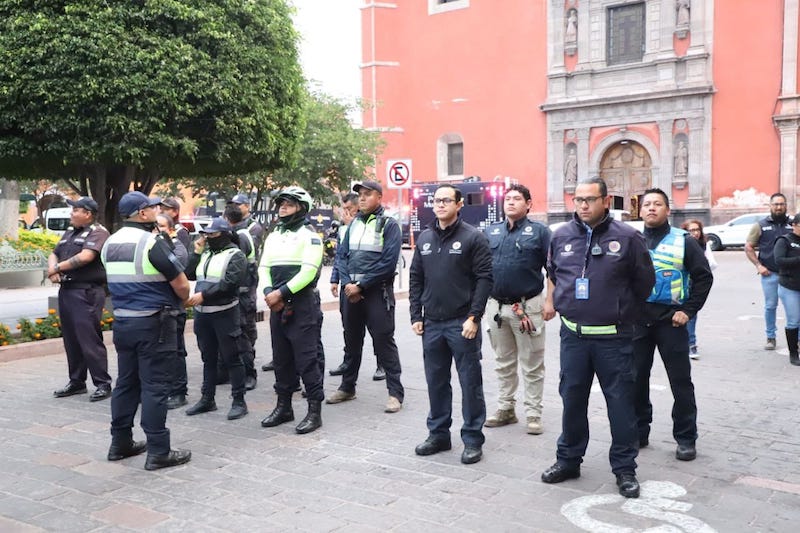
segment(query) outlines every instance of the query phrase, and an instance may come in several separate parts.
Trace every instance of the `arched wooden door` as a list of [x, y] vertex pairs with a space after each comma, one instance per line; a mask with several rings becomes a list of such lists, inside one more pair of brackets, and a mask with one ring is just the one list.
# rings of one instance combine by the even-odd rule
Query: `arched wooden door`
[[652, 179], [650, 154], [641, 144], [628, 140], [623, 140], [608, 148], [601, 159], [600, 168], [600, 175], [606, 182], [609, 194], [613, 197], [612, 208], [623, 209], [630, 211], [633, 218], [638, 218], [639, 200], [644, 191], [651, 187]]

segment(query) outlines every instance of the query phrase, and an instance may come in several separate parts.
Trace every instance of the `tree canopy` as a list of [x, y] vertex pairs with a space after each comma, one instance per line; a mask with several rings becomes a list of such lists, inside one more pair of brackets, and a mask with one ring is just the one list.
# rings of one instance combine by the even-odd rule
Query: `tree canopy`
[[257, 191], [258, 199], [269, 192], [293, 184], [302, 186], [312, 195], [316, 204], [333, 201], [338, 191], [348, 191], [351, 181], [371, 177], [375, 159], [381, 152], [385, 143], [377, 132], [368, 131], [351, 125], [349, 115], [356, 110], [354, 106], [343, 101], [321, 93], [307, 94], [304, 107], [305, 127], [300, 138], [299, 155], [294, 162], [273, 172], [259, 172], [219, 177], [197, 177], [181, 180], [176, 183], [190, 187], [196, 193], [203, 191], [216, 191], [228, 196], [240, 191]]
[[78, 193], [94, 195], [107, 219], [112, 218], [118, 198], [132, 186], [148, 194], [160, 178], [190, 175], [220, 175], [274, 170], [294, 161], [303, 127], [303, 79], [298, 60], [297, 39], [286, 0], [0, 0], [0, 173], [6, 177], [65, 178]]

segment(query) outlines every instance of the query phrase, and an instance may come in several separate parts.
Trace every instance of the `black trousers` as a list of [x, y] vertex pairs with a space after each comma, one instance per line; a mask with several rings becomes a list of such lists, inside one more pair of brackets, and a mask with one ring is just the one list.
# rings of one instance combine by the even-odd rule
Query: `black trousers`
[[239, 303], [241, 326], [244, 337], [248, 342], [242, 345], [248, 349], [242, 351], [242, 359], [244, 366], [246, 375], [253, 377], [257, 377], [254, 360], [255, 360], [255, 349], [257, 338], [256, 313], [257, 313], [256, 286], [248, 288], [248, 292], [239, 292]]
[[674, 400], [672, 410], [673, 436], [678, 444], [694, 444], [697, 438], [697, 410], [693, 383], [691, 379], [691, 364], [689, 356], [688, 333], [686, 326], [672, 327], [671, 319], [661, 321], [649, 327], [637, 327], [634, 339], [635, 393], [635, 406], [640, 440], [649, 436], [653, 411], [649, 393], [649, 381], [654, 358], [654, 352], [657, 347], [668, 377]]
[[176, 317], [177, 323], [177, 356], [174, 361], [172, 386], [170, 396], [181, 394], [185, 396], [188, 392], [188, 380], [186, 362], [187, 352], [185, 346], [185, 328], [187, 317], [186, 312], [182, 312]]
[[113, 337], [118, 359], [118, 375], [111, 399], [111, 432], [113, 441], [126, 442], [132, 438], [132, 429], [135, 416], [140, 402], [142, 407], [140, 424], [147, 437], [147, 449], [149, 454], [164, 455], [170, 451], [170, 433], [165, 425], [167, 414], [167, 401], [177, 348], [177, 321], [175, 316], [162, 316], [156, 314], [148, 317], [117, 317], [114, 322]]
[[363, 291], [364, 299], [356, 303], [351, 303], [345, 299], [342, 304], [342, 316], [347, 354], [350, 363], [342, 376], [342, 380], [339, 390], [354, 393], [362, 358], [363, 347], [366, 330], [371, 334], [378, 364], [386, 371], [386, 382], [389, 395], [396, 397], [401, 403], [404, 398], [404, 389], [400, 380], [401, 368], [397, 346], [394, 339], [395, 321], [395, 300], [391, 283], [385, 288], [379, 285], [371, 287]]
[[244, 382], [245, 372], [239, 349], [242, 344], [241, 339], [243, 335], [240, 325], [239, 305], [229, 309], [211, 313], [203, 313], [199, 312], [195, 313], [194, 329], [203, 362], [203, 382], [201, 391], [204, 396], [215, 396], [219, 358], [229, 374], [231, 383], [231, 392], [234, 397], [244, 394], [245, 388]]
[[324, 397], [322, 381], [322, 369], [319, 362], [320, 327], [319, 323], [320, 309], [319, 298], [310, 288], [295, 294], [282, 311], [270, 313], [271, 340], [276, 379], [274, 389], [277, 395], [286, 398], [291, 397], [297, 386], [299, 375], [302, 380], [309, 400], [322, 401]]
[[105, 297], [105, 289], [101, 286], [82, 288], [71, 288], [66, 284], [59, 289], [58, 298], [60, 314], [59, 316], [68, 365], [70, 382], [81, 384], [86, 382], [88, 371], [95, 386], [110, 386], [112, 381], [108, 372], [107, 351], [103, 341], [102, 330], [100, 324]]

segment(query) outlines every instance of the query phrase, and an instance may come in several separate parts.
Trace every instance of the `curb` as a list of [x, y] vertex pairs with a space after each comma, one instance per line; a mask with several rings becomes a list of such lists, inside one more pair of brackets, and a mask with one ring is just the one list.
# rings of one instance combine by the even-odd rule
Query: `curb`
[[[55, 338], [0, 347], [0, 363], [4, 363], [13, 361], [46, 356], [64, 354], [63, 338]], [[339, 301], [329, 301], [321, 303], [322, 312], [335, 311], [339, 310]], [[103, 332], [104, 342], [106, 346], [113, 346], [113, 333], [111, 330]], [[395, 300], [408, 299], [408, 290], [395, 292]], [[269, 314], [269, 310], [259, 312], [258, 316], [263, 318], [256, 321], [268, 320]], [[186, 331], [192, 332], [192, 320], [187, 320]]]

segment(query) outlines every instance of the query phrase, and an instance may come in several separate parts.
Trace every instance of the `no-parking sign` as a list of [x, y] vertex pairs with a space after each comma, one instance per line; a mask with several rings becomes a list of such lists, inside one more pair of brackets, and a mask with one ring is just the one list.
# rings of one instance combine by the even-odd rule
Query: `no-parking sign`
[[387, 161], [387, 186], [391, 189], [406, 189], [411, 187], [412, 183], [412, 163], [411, 159], [404, 159], [400, 160], [391, 160]]

